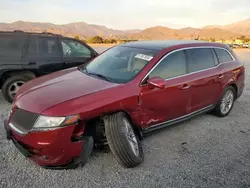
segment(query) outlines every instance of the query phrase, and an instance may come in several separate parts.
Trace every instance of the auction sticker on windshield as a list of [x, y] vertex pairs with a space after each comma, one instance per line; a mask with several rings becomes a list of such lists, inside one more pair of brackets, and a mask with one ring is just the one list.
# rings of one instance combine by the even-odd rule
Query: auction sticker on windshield
[[136, 58], [148, 61], [150, 61], [153, 57], [148, 55], [142, 54], [138, 54], [134, 57]]

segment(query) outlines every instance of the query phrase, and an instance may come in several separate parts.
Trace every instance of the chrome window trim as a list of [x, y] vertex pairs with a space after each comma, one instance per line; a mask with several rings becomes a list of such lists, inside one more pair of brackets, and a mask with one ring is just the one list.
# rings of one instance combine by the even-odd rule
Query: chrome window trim
[[220, 63], [219, 61], [218, 65], [215, 66], [210, 68], [197, 71], [193, 72], [178, 76], [170, 78], [165, 79], [167, 82], [167, 80], [171, 80], [176, 78], [180, 78], [181, 77], [186, 76], [197, 73], [209, 70], [214, 69], [218, 67], [222, 64], [228, 63], [232, 62], [236, 60], [229, 50], [225, 48], [213, 46], [202, 46], [198, 47], [189, 47], [177, 49], [170, 52], [161, 58], [155, 66], [154, 64], [154, 66], [143, 78], [140, 83], [140, 86], [144, 85], [143, 83], [148, 76], [162, 61], [170, 55], [176, 52], [185, 50], [196, 49], [207, 49], [205, 48], [209, 49], [213, 49], [215, 48], [224, 50], [228, 52], [232, 58], [233, 59], [232, 61], [222, 62]]

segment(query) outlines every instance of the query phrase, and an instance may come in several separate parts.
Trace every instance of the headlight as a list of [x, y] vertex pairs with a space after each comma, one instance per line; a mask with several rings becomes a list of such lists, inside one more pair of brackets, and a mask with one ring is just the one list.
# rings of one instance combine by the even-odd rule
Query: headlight
[[79, 120], [79, 116], [78, 115], [66, 117], [54, 117], [42, 116], [43, 115], [39, 116], [36, 122], [33, 127], [35, 129], [50, 128], [54, 128], [63, 126], [75, 123]]
[[65, 119], [65, 117], [53, 117], [39, 116], [39, 117], [36, 122], [33, 128], [50, 128], [59, 126]]

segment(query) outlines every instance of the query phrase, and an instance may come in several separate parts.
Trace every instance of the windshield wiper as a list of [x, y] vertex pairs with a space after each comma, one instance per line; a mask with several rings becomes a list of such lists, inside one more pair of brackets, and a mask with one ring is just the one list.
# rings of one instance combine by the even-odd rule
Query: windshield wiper
[[89, 73], [86, 67], [85, 67], [82, 69], [80, 70], [88, 75], [92, 75], [100, 78], [107, 81], [112, 82], [112, 80], [101, 74], [90, 72]]
[[86, 68], [85, 70], [88, 75], [91, 75], [96, 76], [102, 79], [107, 81], [112, 82], [112, 80], [101, 74], [96, 73], [88, 72]]

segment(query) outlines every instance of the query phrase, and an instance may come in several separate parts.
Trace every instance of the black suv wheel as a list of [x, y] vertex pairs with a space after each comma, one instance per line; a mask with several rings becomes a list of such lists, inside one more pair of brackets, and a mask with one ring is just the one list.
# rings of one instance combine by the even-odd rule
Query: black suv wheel
[[8, 102], [12, 103], [16, 94], [16, 93], [21, 86], [26, 82], [30, 80], [31, 79], [25, 76], [17, 75], [18, 76], [14, 76], [7, 79], [4, 83], [1, 89], [4, 97]]

